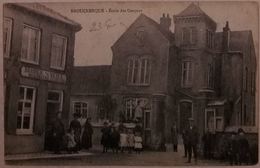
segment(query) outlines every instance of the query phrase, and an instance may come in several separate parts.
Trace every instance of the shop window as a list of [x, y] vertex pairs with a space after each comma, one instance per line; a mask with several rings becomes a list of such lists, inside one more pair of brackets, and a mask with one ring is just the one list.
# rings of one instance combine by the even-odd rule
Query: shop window
[[191, 87], [192, 83], [193, 74], [192, 69], [192, 62], [188, 61], [184, 61], [182, 64], [182, 79], [181, 81], [182, 87]]
[[12, 36], [11, 38], [12, 32], [12, 19], [4, 17], [6, 18], [4, 18], [3, 31], [3, 49], [4, 57], [8, 57], [6, 58], [10, 57], [11, 40]]
[[24, 86], [20, 86], [19, 89], [19, 99], [18, 103], [17, 120], [17, 126], [16, 133], [19, 134], [32, 134], [33, 132], [33, 124], [34, 116], [35, 98], [35, 88], [31, 87]]
[[77, 113], [81, 114], [82, 118], [87, 118], [88, 116], [88, 103], [86, 102], [76, 101], [78, 102], [73, 102], [73, 113]]
[[147, 58], [131, 58], [130, 60], [129, 58], [128, 64], [127, 79], [127, 83], [131, 85], [149, 85], [150, 82], [151, 66], [150, 60]]
[[22, 41], [21, 56], [21, 60], [25, 62], [36, 64], [40, 63], [39, 62], [40, 41], [40, 29], [35, 28], [27, 25], [24, 25], [23, 28]]
[[224, 122], [223, 120], [223, 116], [219, 115], [216, 111], [216, 109], [206, 109], [205, 112], [205, 130], [209, 130], [210, 132], [223, 131]]
[[62, 70], [64, 70], [65, 66], [66, 57], [67, 39], [68, 38], [59, 35], [53, 34], [52, 39], [51, 59], [51, 63], [50, 64], [51, 68]]

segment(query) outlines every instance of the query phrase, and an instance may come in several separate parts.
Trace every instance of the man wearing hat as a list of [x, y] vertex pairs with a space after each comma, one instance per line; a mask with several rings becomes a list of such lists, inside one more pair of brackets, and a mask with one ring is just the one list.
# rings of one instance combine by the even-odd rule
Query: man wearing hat
[[197, 162], [197, 149], [198, 139], [199, 135], [198, 137], [198, 132], [196, 126], [194, 126], [194, 119], [192, 118], [187, 119], [189, 120], [189, 125], [186, 132], [187, 136], [187, 141], [188, 155], [188, 159], [187, 163], [191, 163], [191, 159], [192, 153], [192, 151], [194, 156], [195, 162], [196, 164]]

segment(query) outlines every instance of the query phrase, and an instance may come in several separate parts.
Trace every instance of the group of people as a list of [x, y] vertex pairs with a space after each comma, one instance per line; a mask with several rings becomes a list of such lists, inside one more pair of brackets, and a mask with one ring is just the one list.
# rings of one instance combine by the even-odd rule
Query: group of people
[[57, 115], [55, 122], [52, 124], [51, 137], [53, 144], [53, 149], [55, 154], [60, 154], [63, 149], [65, 148], [68, 152], [69, 153], [76, 153], [82, 149], [82, 148], [87, 149], [91, 148], [92, 146], [92, 139], [93, 129], [90, 123], [90, 118], [86, 119], [86, 122], [82, 125], [79, 119], [82, 116], [78, 113], [74, 113], [73, 116], [74, 118], [70, 123], [69, 129], [65, 133], [65, 128], [63, 123], [61, 119], [61, 112], [58, 112]]
[[102, 134], [101, 143], [103, 146], [103, 153], [107, 153], [109, 149], [111, 149], [113, 153], [118, 153], [118, 151], [124, 152], [125, 151], [129, 151], [127, 152], [132, 153], [132, 151], [136, 151], [136, 153], [140, 153], [141, 152], [143, 148], [142, 141], [142, 129], [140, 125], [141, 124], [137, 124], [134, 129], [125, 127], [123, 123], [122, 122], [117, 126], [114, 125], [116, 124], [109, 124], [106, 122], [104, 122], [104, 126], [101, 130]]

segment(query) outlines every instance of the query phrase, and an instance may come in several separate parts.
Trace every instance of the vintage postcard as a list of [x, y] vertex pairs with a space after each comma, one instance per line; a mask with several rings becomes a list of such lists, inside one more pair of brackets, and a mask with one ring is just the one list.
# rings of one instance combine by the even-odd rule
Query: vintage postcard
[[5, 1], [2, 5], [2, 42], [1, 67], [3, 86], [3, 134], [4, 164], [10, 166], [172, 166], [257, 166], [258, 160], [259, 92], [258, 88], [259, 36], [259, 3], [252, 1], [153, 1], [108, 1], [76, 2], [72, 1], [42, 2]]

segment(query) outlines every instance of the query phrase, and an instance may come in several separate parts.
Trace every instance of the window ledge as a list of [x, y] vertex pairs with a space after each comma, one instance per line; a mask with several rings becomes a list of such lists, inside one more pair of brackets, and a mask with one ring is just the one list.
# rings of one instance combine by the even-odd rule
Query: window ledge
[[127, 86], [150, 86], [150, 84], [127, 84]]
[[50, 68], [55, 70], [64, 71], [65, 69], [65, 67], [60, 67], [50, 66]]
[[39, 62], [35, 62], [23, 59], [20, 59], [21, 62], [32, 64], [37, 65], [39, 65]]

